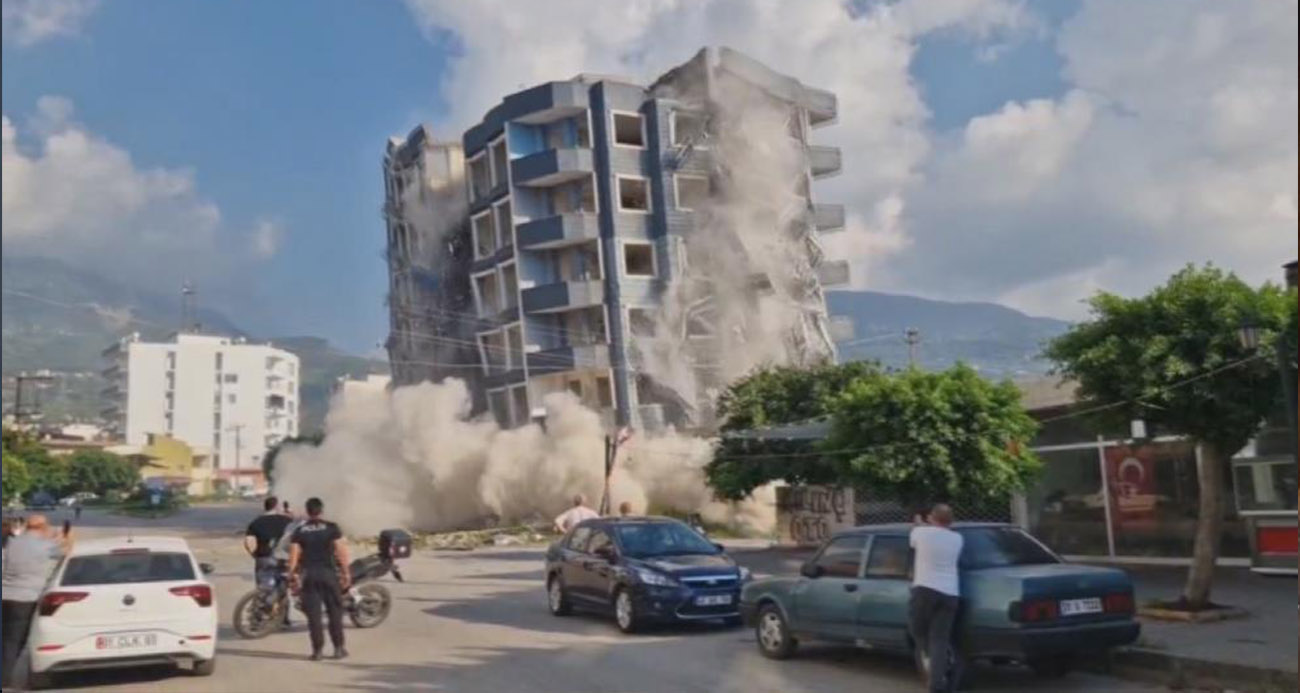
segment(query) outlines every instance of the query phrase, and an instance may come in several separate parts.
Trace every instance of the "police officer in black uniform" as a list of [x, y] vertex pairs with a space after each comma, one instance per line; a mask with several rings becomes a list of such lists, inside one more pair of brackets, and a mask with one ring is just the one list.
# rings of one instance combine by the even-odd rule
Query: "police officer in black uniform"
[[313, 661], [320, 660], [324, 642], [321, 614], [322, 605], [328, 615], [330, 637], [334, 650], [333, 659], [342, 659], [348, 656], [344, 644], [342, 595], [350, 586], [349, 560], [346, 546], [339, 528], [336, 524], [322, 519], [323, 503], [319, 498], [311, 498], [306, 502], [307, 521], [294, 533], [290, 550], [289, 570], [294, 588], [300, 590], [303, 604], [309, 626]]

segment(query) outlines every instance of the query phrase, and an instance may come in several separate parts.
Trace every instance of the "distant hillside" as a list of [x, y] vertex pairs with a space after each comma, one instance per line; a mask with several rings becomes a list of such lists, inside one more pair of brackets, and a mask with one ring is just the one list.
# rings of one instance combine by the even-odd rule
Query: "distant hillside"
[[1054, 319], [1029, 316], [1002, 305], [987, 303], [955, 303], [866, 291], [834, 291], [826, 293], [830, 315], [848, 317], [856, 328], [853, 336], [843, 341], [840, 348], [840, 360], [874, 359], [894, 368], [908, 365], [908, 349], [901, 335], [907, 328], [920, 330], [921, 342], [918, 351], [919, 366], [929, 369], [944, 369], [961, 359], [992, 378], [1044, 373], [1050, 365], [1039, 358], [1044, 342], [1064, 332], [1070, 323]]
[[[162, 339], [181, 326], [181, 294], [168, 297], [122, 285], [90, 272], [52, 259], [5, 255], [0, 270], [3, 302], [0, 306], [0, 330], [3, 341], [0, 362], [5, 374], [44, 369], [61, 374], [58, 383], [39, 392], [41, 410], [51, 419], [75, 418], [94, 419], [104, 406], [98, 395], [104, 384], [98, 380], [102, 350], [123, 335], [137, 331], [147, 339]], [[353, 356], [332, 348], [325, 339], [310, 337], [288, 337], [270, 341], [300, 357], [302, 372], [300, 391], [303, 431], [319, 430], [327, 409], [331, 383], [340, 375], [387, 371], [384, 363]], [[220, 312], [200, 308], [197, 318], [205, 331], [252, 338]], [[4, 397], [6, 412], [12, 403], [12, 382], [5, 378]]]

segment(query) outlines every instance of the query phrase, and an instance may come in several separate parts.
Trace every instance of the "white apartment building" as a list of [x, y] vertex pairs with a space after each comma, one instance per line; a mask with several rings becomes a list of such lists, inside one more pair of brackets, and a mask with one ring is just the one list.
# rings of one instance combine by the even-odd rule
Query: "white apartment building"
[[261, 478], [261, 461], [267, 450], [286, 437], [298, 434], [299, 402], [299, 360], [296, 355], [269, 345], [248, 343], [243, 338], [181, 333], [166, 342], [144, 342], [137, 333], [126, 337], [102, 353], [108, 363], [103, 375], [109, 381], [104, 393], [115, 404], [104, 412], [129, 445], [145, 445], [151, 432], [170, 435], [200, 449], [210, 450], [217, 475], [235, 486], [257, 485]]

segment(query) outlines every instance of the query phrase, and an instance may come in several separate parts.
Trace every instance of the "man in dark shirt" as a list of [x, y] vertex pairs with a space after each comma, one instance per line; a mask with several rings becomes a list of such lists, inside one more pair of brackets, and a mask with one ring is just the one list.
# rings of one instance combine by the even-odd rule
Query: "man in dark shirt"
[[301, 591], [303, 607], [309, 624], [313, 661], [320, 659], [324, 641], [321, 615], [322, 605], [328, 614], [330, 639], [334, 649], [334, 659], [343, 659], [348, 655], [344, 645], [342, 593], [350, 588], [349, 558], [339, 526], [322, 518], [323, 504], [319, 498], [311, 498], [306, 503], [307, 521], [293, 534], [289, 562], [289, 571], [293, 585]]
[[[255, 518], [247, 527], [244, 543], [245, 548], [254, 559], [255, 583], [259, 589], [268, 590], [274, 589], [278, 575], [283, 568], [273, 554], [276, 545], [292, 520], [278, 512], [278, 499], [273, 495], [264, 500], [264, 513]], [[289, 625], [289, 609], [285, 609], [285, 625]]]

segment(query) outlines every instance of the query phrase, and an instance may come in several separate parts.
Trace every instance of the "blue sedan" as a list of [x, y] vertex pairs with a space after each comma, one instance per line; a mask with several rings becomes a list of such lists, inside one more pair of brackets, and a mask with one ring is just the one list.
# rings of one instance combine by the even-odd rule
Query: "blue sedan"
[[[975, 659], [1024, 662], [1043, 675], [1056, 676], [1068, 672], [1077, 654], [1133, 643], [1141, 628], [1134, 618], [1133, 586], [1126, 572], [1117, 569], [1068, 564], [1018, 527], [1000, 524], [957, 523], [953, 528], [965, 537], [960, 563], [962, 600], [955, 637], [954, 660], [948, 664], [960, 680], [968, 662]], [[748, 625], [755, 627], [758, 646], [763, 655], [777, 659], [791, 656], [801, 638], [834, 641], [913, 655], [923, 676], [928, 677], [930, 662], [908, 633], [911, 557], [908, 537], [911, 525], [862, 526], [836, 535], [801, 569], [801, 576], [754, 580], [742, 589], [740, 609]]]

